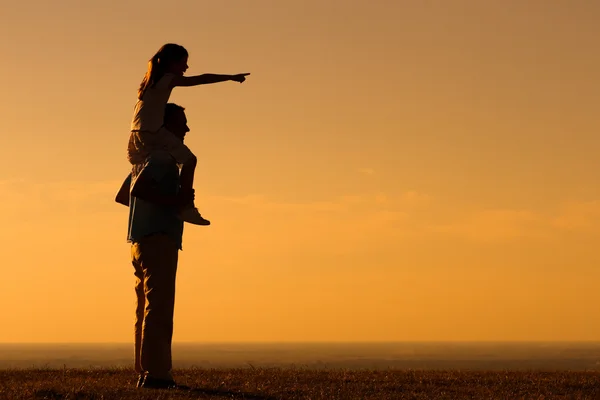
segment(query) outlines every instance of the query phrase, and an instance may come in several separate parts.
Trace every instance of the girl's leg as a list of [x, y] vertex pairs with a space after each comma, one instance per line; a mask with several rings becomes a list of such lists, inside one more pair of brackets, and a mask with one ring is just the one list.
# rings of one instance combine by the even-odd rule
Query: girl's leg
[[197, 165], [197, 158], [193, 155], [188, 162], [183, 165], [181, 169], [180, 180], [180, 185], [182, 190], [187, 191], [191, 191], [193, 188], [194, 177], [195, 169]]
[[[197, 163], [197, 158], [193, 156], [185, 163], [184, 163], [181, 169], [180, 180], [180, 187], [182, 191], [193, 191], [194, 174]], [[186, 222], [198, 225], [210, 225], [210, 221], [203, 218], [195, 206], [193, 202], [182, 208], [181, 215], [182, 219]]]
[[[157, 133], [156, 140], [170, 155], [174, 157], [177, 163], [182, 165], [180, 177], [180, 188], [184, 191], [193, 191], [193, 186], [195, 169], [197, 165], [197, 158], [183, 142], [181, 138], [176, 137], [173, 133], [163, 128]], [[210, 225], [210, 222], [202, 217], [195, 206], [193, 202], [181, 209], [181, 218], [186, 222], [198, 225]]]

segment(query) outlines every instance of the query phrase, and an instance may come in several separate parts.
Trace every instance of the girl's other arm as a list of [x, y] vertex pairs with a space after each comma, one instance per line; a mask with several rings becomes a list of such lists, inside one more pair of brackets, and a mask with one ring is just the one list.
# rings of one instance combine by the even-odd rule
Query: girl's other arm
[[187, 77], [185, 76], [175, 76], [171, 82], [172, 87], [179, 86], [194, 86], [206, 84], [210, 84], [222, 82], [232, 80], [241, 83], [245, 81], [245, 76], [250, 75], [250, 73], [245, 73], [233, 75], [210, 74], [205, 74]]

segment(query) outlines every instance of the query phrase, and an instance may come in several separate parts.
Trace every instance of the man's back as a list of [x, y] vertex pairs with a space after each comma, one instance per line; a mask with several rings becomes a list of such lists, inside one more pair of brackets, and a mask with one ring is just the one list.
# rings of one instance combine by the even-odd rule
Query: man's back
[[[174, 240], [181, 250], [183, 227], [183, 221], [179, 218], [177, 207], [155, 204], [130, 195], [128, 241], [134, 243], [149, 235], [160, 233], [164, 233]], [[137, 180], [143, 171], [145, 182], [152, 184], [163, 196], [175, 196], [179, 190], [179, 169], [174, 160], [150, 156], [142, 171], [134, 169], [132, 181]]]

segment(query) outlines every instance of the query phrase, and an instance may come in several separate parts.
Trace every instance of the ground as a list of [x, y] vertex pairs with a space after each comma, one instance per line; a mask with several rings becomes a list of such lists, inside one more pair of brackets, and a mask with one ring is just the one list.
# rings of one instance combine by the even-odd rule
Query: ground
[[54, 370], [44, 369], [0, 370], [0, 399], [18, 400], [23, 399], [92, 399], [147, 400], [178, 399], [343, 399], [517, 399], [600, 399], [600, 372], [482, 371], [366, 370], [279, 368], [245, 368], [241, 369], [188, 369], [174, 371], [177, 382], [189, 386], [190, 390], [155, 390], [135, 388], [136, 375], [133, 370], [123, 369], [95, 370], [73, 369]]

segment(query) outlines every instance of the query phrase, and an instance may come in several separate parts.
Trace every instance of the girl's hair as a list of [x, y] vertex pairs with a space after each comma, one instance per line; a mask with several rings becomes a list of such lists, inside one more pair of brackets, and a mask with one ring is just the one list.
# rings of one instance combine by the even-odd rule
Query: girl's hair
[[182, 46], [170, 43], [162, 46], [154, 56], [148, 61], [148, 69], [141, 83], [138, 93], [138, 99], [141, 100], [147, 88], [152, 87], [162, 78], [172, 63], [181, 61], [183, 58], [188, 56], [187, 50]]

